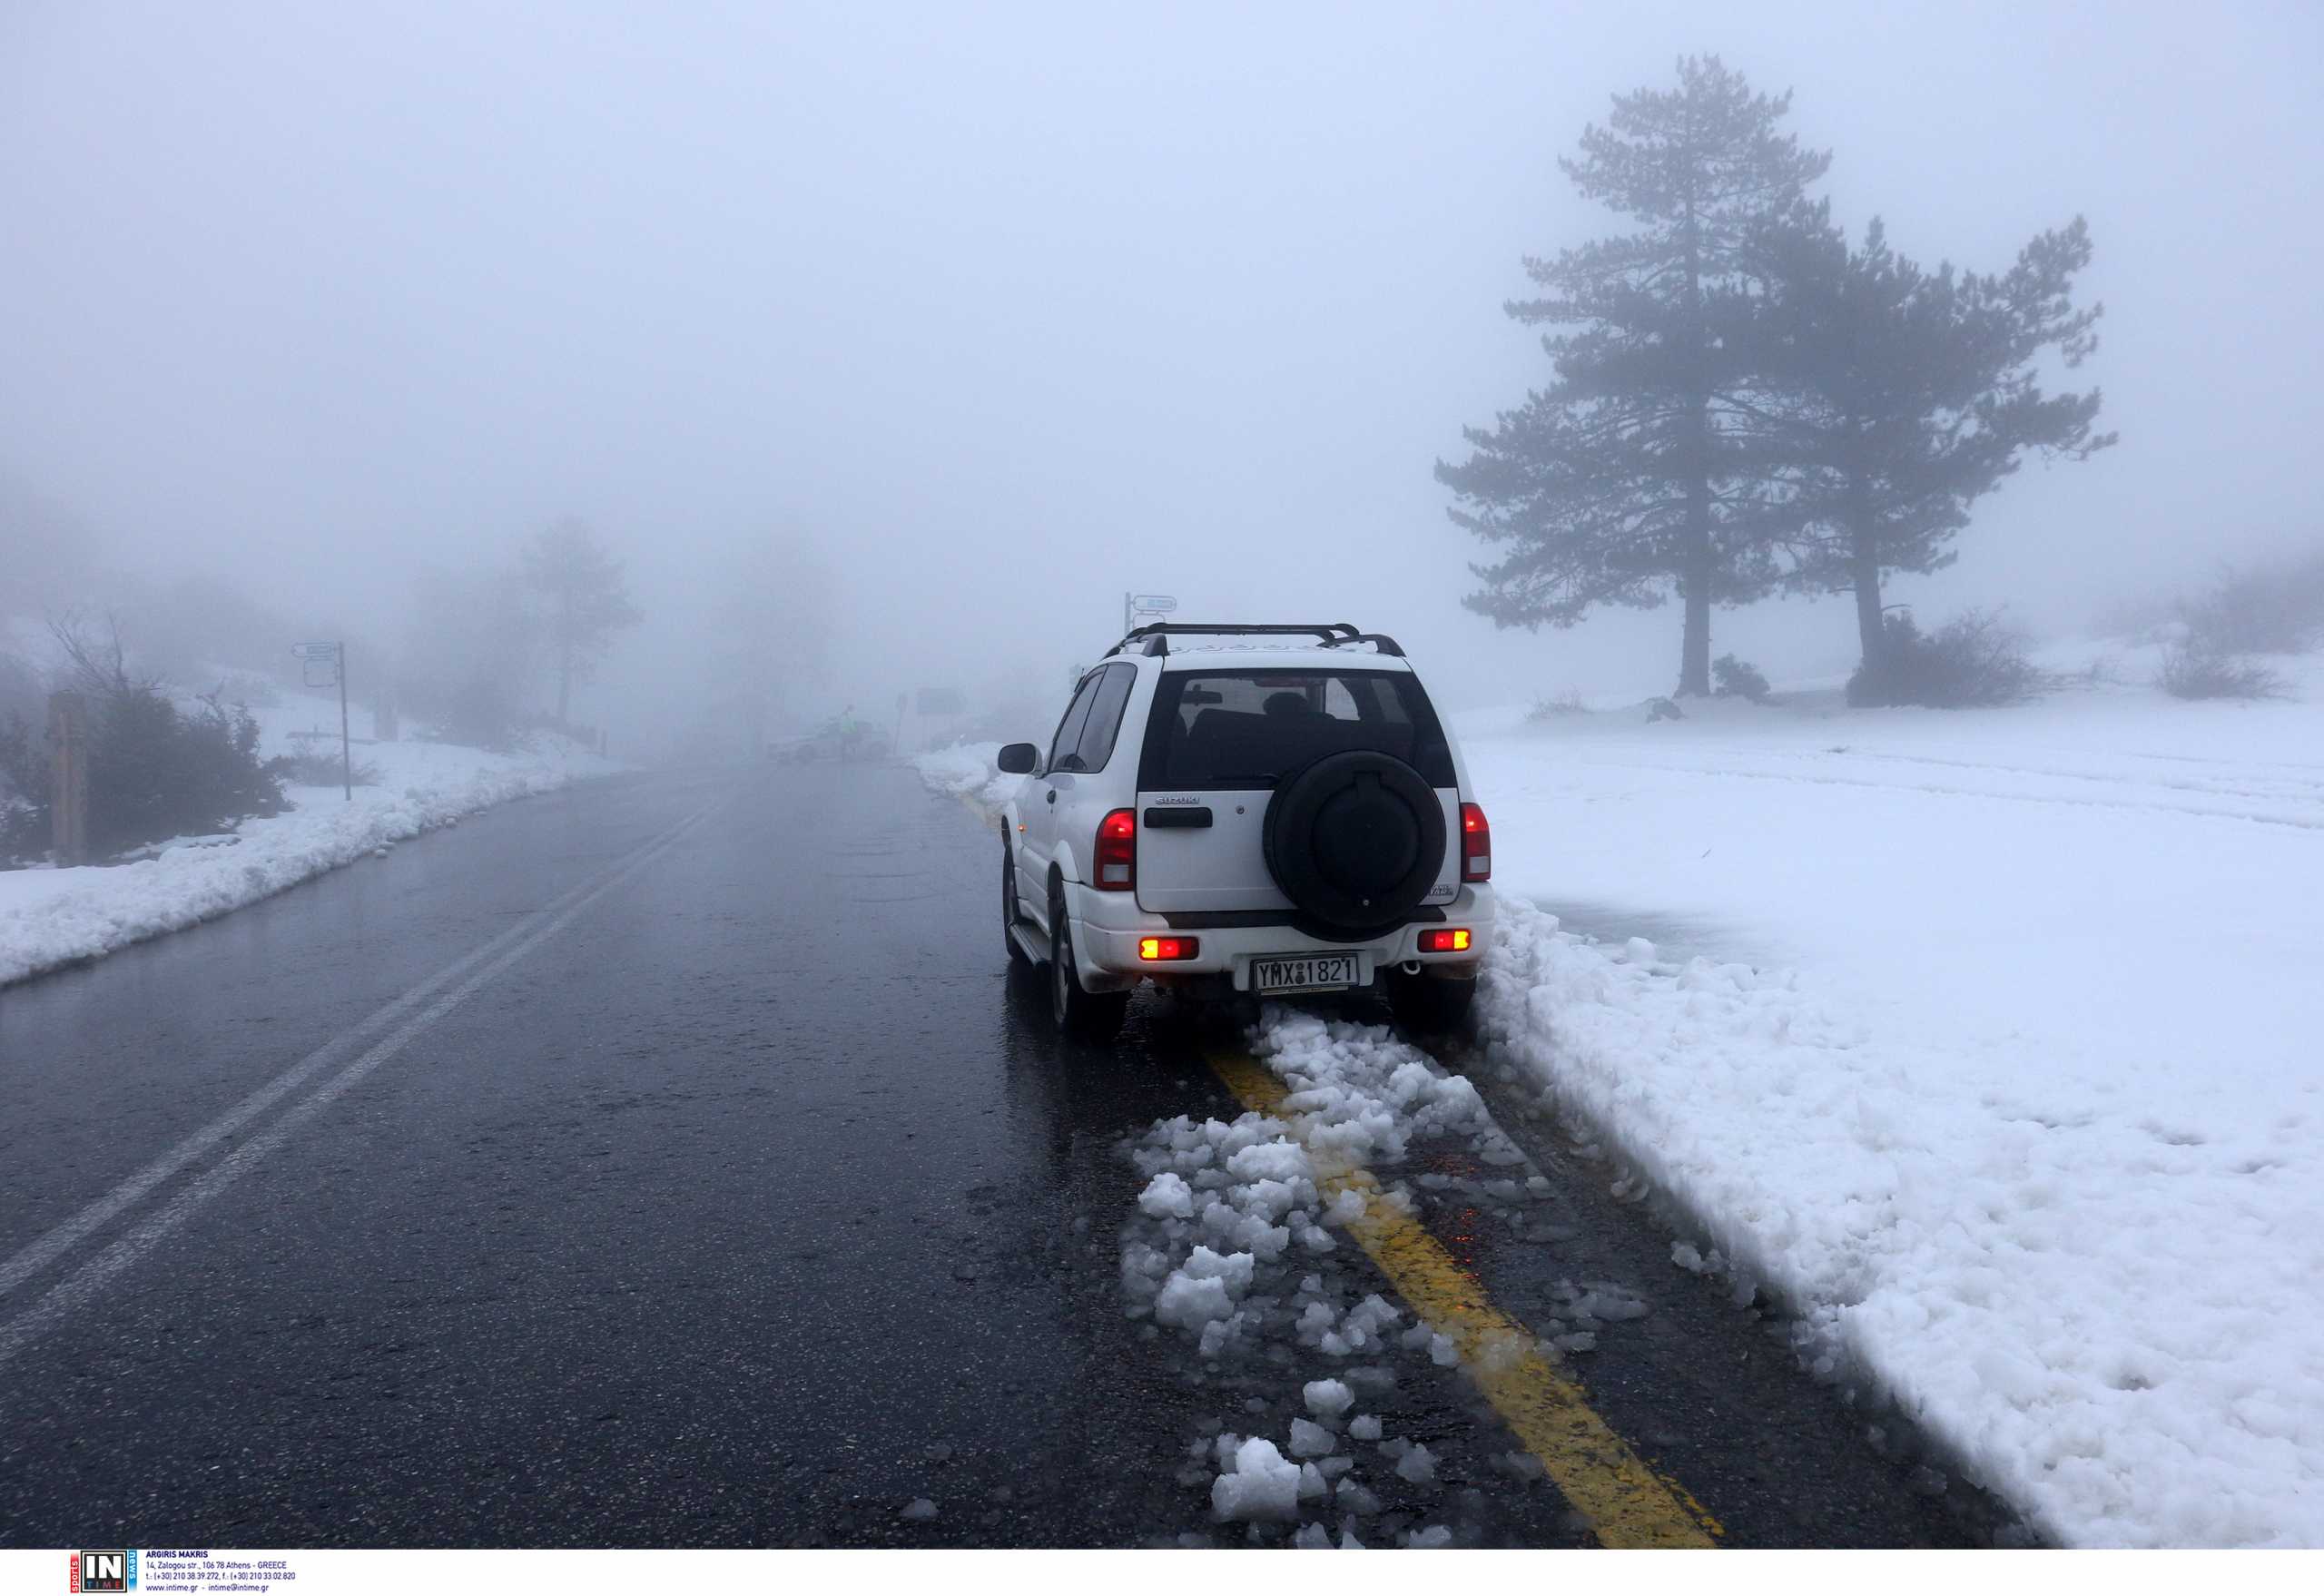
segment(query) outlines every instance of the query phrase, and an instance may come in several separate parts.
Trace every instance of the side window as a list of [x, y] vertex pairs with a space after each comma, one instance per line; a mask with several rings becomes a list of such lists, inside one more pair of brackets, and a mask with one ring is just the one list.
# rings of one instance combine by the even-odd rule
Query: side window
[[1117, 740], [1128, 697], [1136, 679], [1136, 667], [1121, 662], [1107, 666], [1100, 674], [1099, 684], [1069, 768], [1092, 773], [1106, 769]]
[[1044, 773], [1070, 768], [1064, 763], [1077, 748], [1103, 674], [1094, 674], [1085, 678], [1060, 722], [1050, 748]]

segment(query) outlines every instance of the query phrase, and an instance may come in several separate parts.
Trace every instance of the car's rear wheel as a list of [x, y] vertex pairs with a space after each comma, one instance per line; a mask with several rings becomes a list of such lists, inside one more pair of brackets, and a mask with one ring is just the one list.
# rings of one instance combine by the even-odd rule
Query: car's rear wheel
[[1088, 1040], [1110, 1040], [1121, 1029], [1129, 1000], [1128, 991], [1089, 992], [1082, 989], [1065, 905], [1060, 899], [1051, 898], [1049, 972], [1053, 1021], [1060, 1033]]
[[1476, 987], [1475, 979], [1441, 979], [1424, 970], [1413, 974], [1398, 969], [1388, 973], [1387, 995], [1398, 1026], [1408, 1031], [1424, 1036], [1455, 1032], [1464, 1026], [1473, 1003]]
[[1018, 963], [1031, 962], [1018, 935], [1022, 918], [1019, 907], [1013, 861], [1008, 845], [1005, 840], [1002, 853], [1002, 876], [1001, 892], [1004, 934], [1009, 959]]

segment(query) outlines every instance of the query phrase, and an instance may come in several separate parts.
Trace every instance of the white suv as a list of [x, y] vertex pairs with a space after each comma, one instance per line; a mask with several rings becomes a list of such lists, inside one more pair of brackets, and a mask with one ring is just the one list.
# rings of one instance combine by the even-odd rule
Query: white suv
[[[1082, 678], [1046, 753], [1029, 742], [1004, 746], [999, 768], [1026, 777], [1003, 810], [1002, 914], [1011, 957], [1048, 964], [1053, 1011], [1060, 1029], [1101, 1037], [1118, 1028], [1131, 990], [1144, 979], [1256, 996], [1383, 988], [1404, 1022], [1425, 1031], [1450, 1028], [1466, 1013], [1492, 922], [1490, 832], [1456, 746], [1394, 640], [1346, 626], [1169, 626], [1137, 627]], [[1171, 640], [1196, 636], [1212, 645], [1172, 650]]]

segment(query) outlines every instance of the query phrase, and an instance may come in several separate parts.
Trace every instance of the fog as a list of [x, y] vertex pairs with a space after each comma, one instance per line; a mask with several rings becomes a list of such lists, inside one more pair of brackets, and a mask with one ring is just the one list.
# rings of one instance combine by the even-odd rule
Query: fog
[[[750, 624], [732, 573], [753, 549], [812, 549], [817, 601], [763, 622], [812, 635], [817, 657], [784, 705], [795, 718], [934, 682], [1055, 692], [1118, 634], [1125, 588], [1177, 595], [1182, 616], [1346, 620], [1397, 633], [1451, 704], [1517, 702], [1548, 690], [1666, 692], [1676, 652], [1677, 609], [1611, 613], [1569, 632], [1500, 632], [1460, 606], [1479, 547], [1449, 521], [1432, 465], [1548, 374], [1537, 337], [1502, 312], [1527, 287], [1520, 261], [1616, 229], [1556, 169], [1614, 94], [1667, 84], [1678, 54], [1714, 50], [1761, 88], [1795, 91], [1790, 129], [1835, 157], [1824, 191], [1853, 233], [1877, 213], [1905, 251], [1998, 269], [2032, 233], [2086, 215], [2097, 247], [2081, 292], [2107, 305], [2093, 380], [2122, 445], [2082, 465], [2028, 468], [1980, 505], [1955, 569], [1894, 589], [1933, 606], [2002, 602], [2025, 626], [2066, 629], [2317, 529], [2317, 180], [2324, 172], [2324, 15], [2306, 4], [2214, 8], [1991, 5], [1166, 8], [1156, 15], [1054, 7], [123, 5], [14, 0], [0, 22], [0, 478], [19, 507], [0, 566], [223, 577], [298, 628], [402, 636], [417, 571], [498, 560], [556, 517], [586, 517], [625, 560], [644, 620], [609, 656], [581, 707], [634, 749], [668, 749]], [[1780, 671], [1846, 671], [1856, 639], [1848, 603], [1839, 598], [1719, 613], [1713, 640]], [[26, 579], [1, 614], [59, 603]]]

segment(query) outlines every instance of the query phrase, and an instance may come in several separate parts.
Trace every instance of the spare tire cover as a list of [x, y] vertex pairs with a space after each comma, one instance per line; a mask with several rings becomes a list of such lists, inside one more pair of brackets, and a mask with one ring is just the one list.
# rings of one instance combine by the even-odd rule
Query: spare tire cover
[[1263, 826], [1266, 863], [1278, 886], [1297, 908], [1329, 931], [1370, 934], [1403, 921], [1438, 881], [1446, 845], [1446, 827], [1439, 796], [1412, 766], [1388, 754], [1354, 750], [1324, 756], [1283, 781], [1271, 799]]

